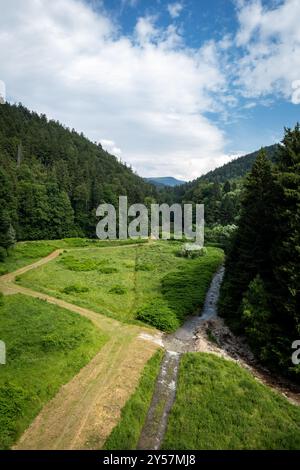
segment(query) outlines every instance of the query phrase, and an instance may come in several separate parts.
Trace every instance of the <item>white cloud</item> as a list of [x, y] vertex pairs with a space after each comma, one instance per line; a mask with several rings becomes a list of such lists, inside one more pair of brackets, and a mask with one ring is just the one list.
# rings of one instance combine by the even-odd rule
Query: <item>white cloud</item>
[[299, 26], [300, 10], [300, 0], [286, 0], [269, 9], [263, 7], [260, 0], [252, 0], [251, 2], [239, 1], [238, 18], [240, 26], [236, 39], [237, 46], [245, 48], [245, 52], [239, 63], [238, 82], [246, 96], [253, 97], [259, 97], [269, 94], [282, 96], [295, 103], [295, 91], [292, 86], [293, 82], [300, 79], [300, 30]]
[[120, 148], [118, 147], [114, 141], [107, 139], [100, 139], [100, 142], [104, 150], [105, 150], [111, 154], [117, 156], [117, 157], [121, 157], [122, 152]]
[[206, 112], [217, 108], [216, 98], [225, 86], [225, 78], [220, 68], [217, 47], [211, 42], [195, 51], [184, 47], [181, 35], [173, 25], [161, 30], [155, 26], [155, 18], [148, 17], [138, 20], [133, 38], [120, 35], [118, 28], [102, 13], [97, 13], [78, 0], [58, 0], [51, 2], [44, 0], [0, 0], [1, 13], [0, 22], [0, 50], [1, 78], [6, 82], [8, 98], [16, 102], [20, 101], [32, 109], [43, 112], [67, 125], [85, 133], [93, 141], [106, 141], [106, 147], [117, 155], [122, 148], [122, 157], [141, 174], [147, 176], [154, 174], [170, 175], [190, 179], [212, 168], [224, 160], [225, 137], [222, 131], [205, 116]]
[[177, 3], [172, 3], [167, 5], [167, 8], [169, 13], [171, 17], [172, 18], [174, 19], [180, 16], [181, 11], [182, 13], [183, 8], [183, 4], [179, 2], [175, 2]]
[[0, 104], [4, 104], [6, 100], [6, 88], [5, 84], [1, 79], [0, 82]]

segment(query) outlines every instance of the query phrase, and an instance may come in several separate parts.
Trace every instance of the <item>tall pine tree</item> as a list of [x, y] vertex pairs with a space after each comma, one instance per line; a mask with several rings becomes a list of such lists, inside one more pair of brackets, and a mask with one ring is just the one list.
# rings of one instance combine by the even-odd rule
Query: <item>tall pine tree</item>
[[251, 172], [247, 178], [242, 203], [242, 209], [238, 228], [226, 260], [224, 281], [221, 288], [219, 308], [222, 315], [230, 320], [231, 324], [236, 326], [240, 325], [240, 312], [243, 296], [252, 280], [259, 274], [263, 280], [268, 280], [271, 275], [271, 254], [270, 249], [273, 235], [272, 230], [274, 224], [275, 184], [271, 169], [271, 165], [266, 156], [263, 149], [258, 155]]

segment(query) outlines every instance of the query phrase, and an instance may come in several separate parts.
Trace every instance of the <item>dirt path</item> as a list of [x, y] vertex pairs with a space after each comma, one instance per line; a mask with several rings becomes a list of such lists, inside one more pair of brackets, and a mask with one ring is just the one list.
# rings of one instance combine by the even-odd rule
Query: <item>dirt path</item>
[[126, 325], [105, 316], [48, 295], [14, 284], [15, 277], [35, 268], [43, 265], [56, 258], [63, 250], [57, 250], [46, 257], [32, 264], [0, 277], [0, 290], [5, 294], [15, 294], [19, 293], [41, 299], [89, 318], [101, 331], [106, 333], [109, 338], [107, 342], [93, 359], [68, 383], [62, 387], [54, 398], [44, 406], [39, 414], [21, 437], [13, 449], [100, 449], [113, 428], [118, 422], [122, 408], [135, 389], [145, 364], [159, 346], [161, 336], [149, 329], [130, 325]]

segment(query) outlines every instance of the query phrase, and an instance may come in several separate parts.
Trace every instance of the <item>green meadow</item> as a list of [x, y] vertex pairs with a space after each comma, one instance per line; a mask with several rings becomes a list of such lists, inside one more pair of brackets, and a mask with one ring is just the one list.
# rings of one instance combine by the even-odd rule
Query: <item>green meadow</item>
[[66, 383], [85, 365], [89, 362], [105, 343], [108, 337], [97, 328], [87, 319], [77, 314], [47, 303], [43, 301], [18, 294], [0, 298], [0, 339], [6, 343], [7, 351], [7, 363], [0, 366], [0, 449], [8, 449], [28, 426], [41, 409], [56, 393], [62, 385]]
[[135, 323], [148, 323], [165, 331], [173, 331], [182, 323], [186, 315], [194, 313], [201, 306], [213, 275], [223, 260], [223, 251], [217, 248], [208, 248], [205, 256], [194, 259], [179, 257], [181, 243], [160, 241], [130, 246], [107, 246], [103, 248], [96, 247], [67, 249], [56, 259], [17, 278], [17, 282], [24, 286], [68, 301], [124, 322]]

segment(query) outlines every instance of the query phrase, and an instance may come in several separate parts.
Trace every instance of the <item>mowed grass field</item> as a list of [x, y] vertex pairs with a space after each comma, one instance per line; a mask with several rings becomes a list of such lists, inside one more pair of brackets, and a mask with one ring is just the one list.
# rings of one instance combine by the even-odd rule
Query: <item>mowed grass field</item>
[[108, 336], [95, 327], [89, 320], [79, 315], [42, 301], [18, 294], [0, 298], [0, 339], [6, 343], [7, 353], [7, 361], [5, 365], [0, 365], [0, 449], [8, 449], [28, 426], [44, 405], [54, 396], [61, 386], [69, 381], [81, 368], [87, 364], [108, 340]]
[[167, 430], [163, 444], [163, 449], [191, 450], [200, 449], [216, 450], [239, 449], [300, 449], [300, 408], [289, 403], [286, 399], [260, 383], [248, 372], [235, 363], [207, 353], [188, 353], [182, 357], [180, 365], [176, 400], [170, 413]]
[[217, 248], [208, 248], [205, 256], [194, 259], [183, 258], [178, 256], [181, 246], [179, 242], [158, 241], [137, 246], [108, 246], [104, 248], [80, 248], [67, 250], [56, 259], [43, 266], [28, 272], [17, 278], [17, 282], [24, 286], [90, 309], [121, 321], [132, 323], [144, 322], [166, 331], [172, 331], [178, 327], [186, 315], [194, 313], [201, 306], [213, 275], [223, 260], [223, 251]]

